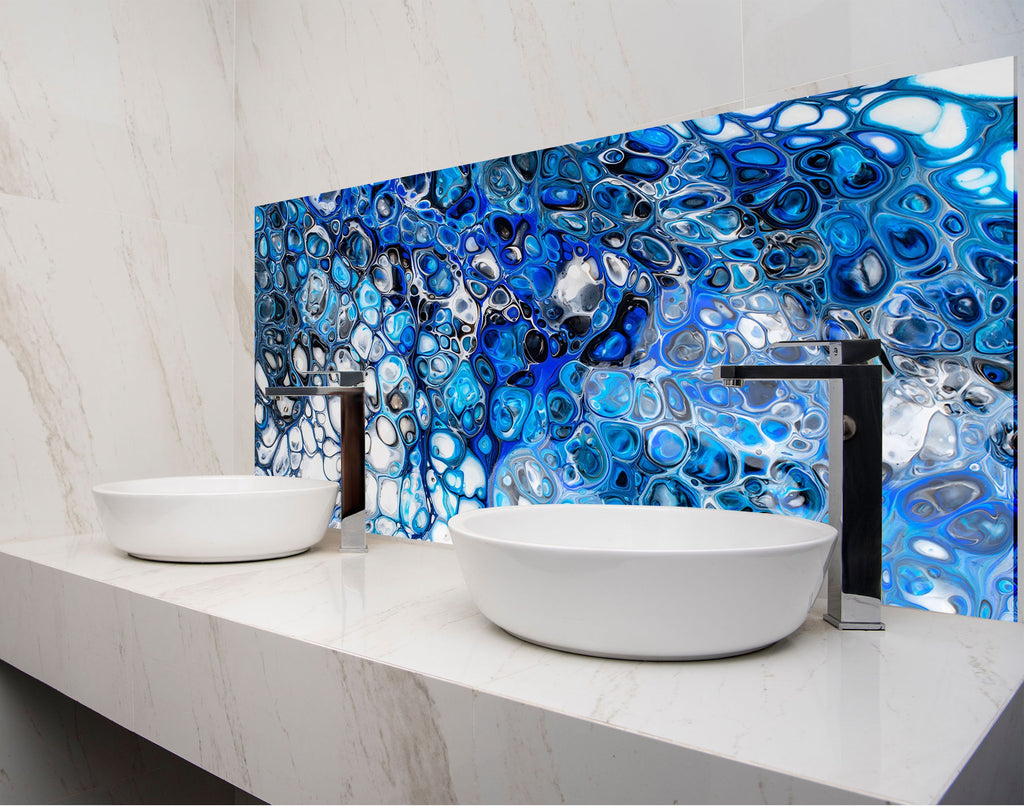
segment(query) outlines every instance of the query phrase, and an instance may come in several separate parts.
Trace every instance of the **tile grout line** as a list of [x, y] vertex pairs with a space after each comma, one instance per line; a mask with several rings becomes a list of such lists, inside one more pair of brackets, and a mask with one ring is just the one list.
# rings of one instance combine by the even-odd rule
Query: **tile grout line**
[[[238, 236], [236, 185], [238, 116], [237, 96], [238, 92], [237, 43], [238, 30], [237, 26], [238, 0], [232, 0], [232, 45], [230, 91], [230, 98], [232, 117], [231, 142], [231, 182], [230, 186], [231, 220], [229, 287], [233, 322], [230, 328], [231, 338], [231, 373], [234, 377], [237, 350], [241, 347], [238, 342], [239, 335], [237, 330], [240, 312], [235, 309], [238, 303], [235, 292], [236, 252]], [[233, 426], [231, 430], [230, 467], [232, 473], [240, 464], [242, 458], [235, 455], [236, 443]], [[238, 390], [233, 376], [231, 386], [231, 417], [232, 423], [238, 406]]]

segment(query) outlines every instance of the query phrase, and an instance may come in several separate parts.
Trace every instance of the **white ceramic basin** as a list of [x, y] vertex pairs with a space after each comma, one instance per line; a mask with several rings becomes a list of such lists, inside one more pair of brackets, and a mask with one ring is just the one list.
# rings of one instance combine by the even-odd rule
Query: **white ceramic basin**
[[336, 502], [338, 487], [336, 482], [290, 477], [252, 476], [192, 476], [124, 481], [97, 485], [93, 491], [106, 536], [118, 548], [140, 558], [184, 562], [226, 562], [283, 557], [305, 551], [323, 537]]
[[662, 660], [706, 659], [746, 653], [774, 643], [801, 627], [819, 590], [837, 531], [828, 525], [788, 516], [691, 508], [570, 504], [489, 508], [456, 515], [447, 525], [471, 595], [484, 616], [511, 634], [545, 646], [583, 654], [619, 658]]

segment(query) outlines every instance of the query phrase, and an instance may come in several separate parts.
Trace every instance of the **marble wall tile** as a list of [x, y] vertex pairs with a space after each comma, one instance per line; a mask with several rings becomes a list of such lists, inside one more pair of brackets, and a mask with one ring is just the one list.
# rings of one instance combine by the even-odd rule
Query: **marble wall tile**
[[[740, 4], [736, 2], [687, 2], [652, 0], [624, 3], [607, 0], [582, 4], [563, 0], [536, 2], [517, 0], [476, 5], [424, 0], [418, 47], [423, 52], [424, 136], [428, 159], [420, 169], [445, 167], [625, 130], [739, 97], [741, 61], [737, 38]], [[681, 34], [699, 27], [700, 37]]]
[[[748, 92], [744, 100], [744, 106], [753, 107], [774, 103], [797, 96], [837, 91], [861, 85], [884, 82], [895, 76], [934, 71], [986, 61], [1019, 53], [1024, 49], [1024, 29], [1005, 33], [980, 42], [951, 47], [946, 51], [923, 54], [906, 53], [884, 63], [849, 70], [816, 78], [780, 88]], [[1024, 73], [1024, 64], [1018, 59], [1015, 67], [1018, 85]]]
[[99, 527], [89, 489], [98, 481], [130, 476], [221, 471], [231, 466], [233, 381], [230, 372], [235, 310], [232, 295], [233, 4], [227, 0], [194, 0], [173, 4], [142, 4], [117, 0], [54, 0], [43, 14], [33, 3], [0, 4], [5, 43], [0, 63], [0, 243], [6, 256], [0, 271], [0, 362], [10, 421], [20, 424], [0, 437], [4, 460], [0, 474], [0, 540], [90, 531]]
[[[808, 84], [856, 72], [860, 74], [848, 86], [1019, 53], [1019, 49], [1004, 49], [1006, 36], [1024, 31], [1024, 9], [1012, 0], [954, 0], [937, 4], [929, 0], [790, 0], [782, 10], [776, 3], [746, 2], [743, 8], [744, 95], [754, 99], [772, 91], [787, 91], [786, 97], [803, 94]], [[828, 91], [838, 86], [822, 86], [809, 92]], [[883, 72], [867, 74], [859, 72], [878, 67]]]
[[6, 34], [0, 73], [0, 106], [4, 111], [4, 126], [0, 135], [0, 192], [175, 221], [228, 228], [230, 223], [232, 124], [232, 4], [223, 0], [196, 0], [172, 4], [137, 3], [114, 0], [86, 3], [75, 0], [56, 0], [43, 13], [32, 3], [0, 4], [0, 27]]
[[[673, 119], [740, 97], [739, 2], [681, 2], [677, 0], [643, 0], [639, 3], [507, 0], [485, 3], [388, 0], [371, 4], [321, 4], [298, 0], [240, 0], [238, 8], [236, 167], [236, 220], [248, 222], [255, 204], [536, 148], [628, 129], [649, 121]], [[701, 35], [681, 47], [683, 32], [700, 28]]]
[[302, 0], [241, 0], [237, 5], [235, 168], [235, 218], [240, 228], [252, 232], [253, 206], [278, 197], [289, 188], [304, 187], [309, 193], [322, 186], [323, 176], [369, 177], [396, 163], [413, 172], [422, 164], [421, 127], [416, 115], [422, 104], [414, 33], [406, 14], [419, 3], [405, 4], [397, 0], [369, 3], [309, 3]]
[[232, 406], [231, 413], [231, 472], [243, 474], [254, 473], [254, 432], [252, 428], [254, 399], [254, 368], [255, 364], [254, 265], [252, 215], [251, 209], [233, 233], [231, 293], [232, 297], [231, 346], [231, 362], [230, 369]]
[[69, 204], [0, 195], [0, 243], [8, 259], [0, 276], [0, 342], [8, 405], [21, 427], [3, 432], [3, 450], [13, 461], [0, 462], [0, 540], [91, 531], [99, 527], [90, 489], [101, 480], [178, 473], [219, 472], [230, 464], [232, 379], [225, 368], [230, 366], [233, 313], [230, 283], [231, 246], [223, 230], [97, 211], [86, 218]]

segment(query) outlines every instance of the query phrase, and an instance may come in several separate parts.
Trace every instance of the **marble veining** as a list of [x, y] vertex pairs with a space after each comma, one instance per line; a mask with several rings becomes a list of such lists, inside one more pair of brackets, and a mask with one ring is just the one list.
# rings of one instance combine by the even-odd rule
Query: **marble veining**
[[[6, 34], [0, 61], [0, 245], [6, 257], [0, 280], [0, 378], [11, 423], [0, 438], [0, 541], [90, 531], [99, 527], [89, 490], [95, 482], [186, 472], [224, 472], [232, 469], [231, 434], [241, 415], [232, 417], [231, 331], [232, 193], [234, 4], [224, 0], [196, 0], [172, 5], [54, 0], [43, 14], [28, 3], [0, 3], [0, 27]], [[251, 427], [240, 470], [251, 469]]]
[[[84, 514], [88, 499], [76, 489], [75, 480], [85, 475], [93, 462], [91, 438], [82, 400], [80, 385], [64, 350], [57, 344], [51, 353], [47, 373], [38, 372], [35, 346], [45, 342], [50, 330], [45, 313], [47, 306], [11, 272], [5, 271], [0, 274], [0, 338], [10, 356], [10, 364], [4, 361], [8, 388], [19, 387], [25, 390], [44, 437], [43, 443], [64, 510], [63, 521], [72, 531], [88, 531], [89, 521]], [[12, 237], [11, 218], [7, 210], [0, 209], [0, 241], [13, 264], [24, 264], [24, 259]], [[16, 471], [10, 487], [17, 497], [22, 498], [31, 482]], [[63, 427], [65, 411], [83, 423], [79, 432], [67, 432]], [[15, 503], [12, 499], [3, 509], [13, 514]]]
[[[785, 799], [836, 803], [871, 799], [934, 803], [958, 776], [970, 774], [973, 748], [1004, 710], [1024, 707], [1018, 693], [1024, 680], [1024, 637], [1020, 625], [886, 607], [887, 632], [845, 634], [822, 623], [818, 608], [797, 633], [764, 651], [726, 661], [653, 663], [601, 660], [548, 650], [512, 638], [488, 622], [473, 607], [450, 546], [372, 537], [367, 555], [338, 555], [336, 535], [306, 554], [271, 562], [209, 566], [150, 563], [127, 558], [98, 535], [25, 541], [0, 547], [0, 656], [170, 749], [268, 800], [498, 800], [681, 801]], [[946, 719], [935, 721], [934, 702], [944, 702]], [[363, 529], [362, 518], [353, 515], [344, 528]], [[1020, 735], [1010, 732], [1004, 743], [1019, 747]]]

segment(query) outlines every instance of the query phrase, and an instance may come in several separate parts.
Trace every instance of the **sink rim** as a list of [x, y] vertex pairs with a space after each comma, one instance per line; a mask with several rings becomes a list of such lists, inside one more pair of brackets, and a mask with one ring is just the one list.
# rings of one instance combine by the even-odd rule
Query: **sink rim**
[[[154, 496], [159, 497], [192, 497], [248, 495], [256, 494], [261, 496], [293, 493], [304, 490], [313, 490], [338, 487], [338, 482], [292, 476], [229, 474], [202, 474], [139, 478], [99, 483], [93, 487], [93, 494], [132, 497]], [[178, 489], [161, 489], [157, 485], [171, 483], [202, 482], [215, 485], [227, 482], [234, 484], [252, 483], [250, 490], [243, 487], [232, 488], [225, 483], [221, 489], [203, 489], [199, 487], [188, 489], [183, 486]]]
[[[583, 504], [560, 503], [556, 504], [496, 506], [458, 513], [448, 520], [474, 540], [486, 541], [497, 546], [514, 546], [518, 549], [534, 549], [544, 551], [555, 551], [642, 555], [724, 555], [750, 553], [784, 553], [830, 543], [836, 539], [837, 530], [829, 524], [797, 516], [774, 513], [711, 509], [692, 507], [665, 507], [653, 505]], [[799, 521], [798, 528], [807, 534], [807, 538], [781, 543], [770, 543], [739, 546], [716, 546], [698, 547], [682, 545], [652, 546], [640, 546], [627, 544], [607, 546], [546, 542], [485, 534], [471, 524], [475, 518], [491, 519], [497, 517], [502, 509], [529, 509], [542, 510], [618, 510], [664, 511], [667, 517], [674, 510], [689, 510], [691, 514], [698, 512], [716, 513], [715, 518], [725, 517], [740, 520], [757, 520], [762, 523], [771, 522], [792, 527]], [[453, 544], [459, 538], [449, 528]]]

